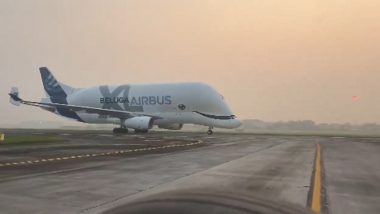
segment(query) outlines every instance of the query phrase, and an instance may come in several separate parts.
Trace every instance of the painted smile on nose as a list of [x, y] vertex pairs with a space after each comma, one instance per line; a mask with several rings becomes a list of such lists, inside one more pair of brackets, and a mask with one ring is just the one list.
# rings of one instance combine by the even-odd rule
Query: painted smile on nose
[[199, 114], [205, 117], [212, 118], [210, 119], [225, 120], [231, 120], [236, 118], [236, 116], [234, 115], [224, 116], [220, 116], [208, 114], [197, 111], [194, 111], [194, 112]]

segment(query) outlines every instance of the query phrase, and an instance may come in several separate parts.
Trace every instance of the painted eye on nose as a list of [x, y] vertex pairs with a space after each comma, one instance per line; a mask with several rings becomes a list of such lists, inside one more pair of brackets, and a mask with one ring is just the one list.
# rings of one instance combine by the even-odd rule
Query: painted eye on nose
[[186, 108], [187, 107], [183, 104], [179, 104], [178, 107], [180, 110], [185, 110]]

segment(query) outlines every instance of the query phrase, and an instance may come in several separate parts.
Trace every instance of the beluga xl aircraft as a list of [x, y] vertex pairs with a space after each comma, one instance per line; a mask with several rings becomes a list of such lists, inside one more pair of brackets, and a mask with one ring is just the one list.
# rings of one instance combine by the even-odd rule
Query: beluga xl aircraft
[[231, 129], [239, 127], [241, 123], [231, 111], [224, 99], [217, 91], [208, 85], [203, 83], [177, 83], [155, 84], [136, 84], [117, 85], [113, 86], [105, 85], [88, 88], [73, 88], [56, 80], [56, 79], [47, 67], [41, 67], [40, 71], [43, 84], [47, 96], [39, 102], [28, 101], [21, 99], [17, 88], [14, 86], [9, 94], [11, 103], [18, 106], [22, 104], [39, 107], [43, 109], [64, 117], [86, 123], [101, 124], [114, 124], [119, 126], [119, 128], [114, 128], [113, 133], [128, 133], [128, 129], [133, 129], [138, 133], [145, 133], [155, 125], [160, 128], [172, 130], [181, 130], [184, 124], [195, 124], [209, 126], [207, 133], [211, 135], [214, 127]]

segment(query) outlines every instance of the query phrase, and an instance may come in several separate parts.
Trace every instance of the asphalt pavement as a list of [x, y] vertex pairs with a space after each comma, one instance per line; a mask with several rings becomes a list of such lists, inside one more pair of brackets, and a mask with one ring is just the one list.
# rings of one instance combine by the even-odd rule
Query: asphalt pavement
[[[59, 130], [52, 131], [40, 130], [8, 130], [10, 135], [24, 134], [55, 135], [62, 139], [58, 142], [11, 145], [0, 145], [0, 212], [8, 213], [100, 213], [158, 193], [170, 191], [202, 189], [221, 190], [254, 198], [259, 198], [270, 201], [274, 204], [285, 204], [312, 209], [312, 201], [320, 207], [321, 211], [327, 213], [377, 213], [380, 209], [380, 138], [354, 138], [307, 136], [288, 136], [215, 133], [212, 137], [201, 133], [171, 132], [155, 132], [139, 135], [132, 134], [115, 136], [106, 131], [93, 131], [83, 132]], [[321, 149], [321, 178], [316, 171], [318, 163], [316, 156], [318, 144]], [[316, 181], [321, 182], [321, 188], [317, 188]]]

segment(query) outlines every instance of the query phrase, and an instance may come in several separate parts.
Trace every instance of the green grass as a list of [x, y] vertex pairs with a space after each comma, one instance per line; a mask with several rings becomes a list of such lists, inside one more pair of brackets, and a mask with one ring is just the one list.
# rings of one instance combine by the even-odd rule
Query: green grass
[[47, 143], [59, 141], [60, 141], [64, 140], [58, 136], [52, 135], [40, 135], [26, 134], [22, 134], [20, 135], [5, 135], [5, 141], [2, 143], [9, 144], [16, 144], [35, 143]]

